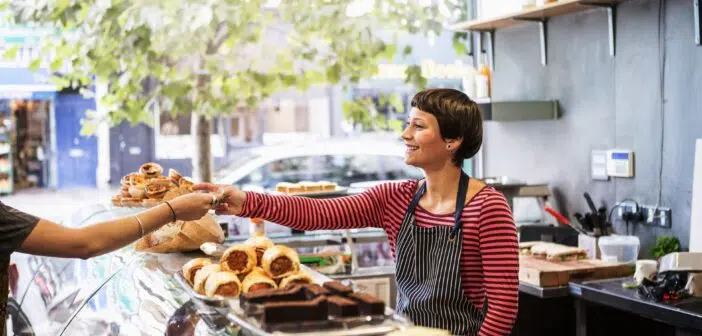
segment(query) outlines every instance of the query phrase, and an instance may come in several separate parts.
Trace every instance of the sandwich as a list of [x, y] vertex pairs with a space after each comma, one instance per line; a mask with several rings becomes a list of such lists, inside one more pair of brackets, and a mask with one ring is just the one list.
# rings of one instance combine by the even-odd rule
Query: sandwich
[[533, 257], [544, 259], [551, 261], [570, 261], [586, 259], [587, 257], [587, 252], [585, 249], [551, 243], [545, 243], [543, 244], [537, 244], [531, 248], [531, 253]]

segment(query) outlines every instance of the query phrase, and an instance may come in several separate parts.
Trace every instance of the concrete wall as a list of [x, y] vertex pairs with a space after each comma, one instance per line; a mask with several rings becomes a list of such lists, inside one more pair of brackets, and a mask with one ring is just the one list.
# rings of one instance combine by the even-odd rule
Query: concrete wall
[[[661, 188], [661, 205], [672, 208], [673, 221], [671, 230], [639, 226], [636, 233], [642, 238], [642, 255], [647, 255], [658, 234], [673, 234], [678, 236], [686, 247], [689, 235], [690, 210], [695, 139], [702, 137], [702, 48], [694, 44], [692, 1], [671, 0], [661, 3], [657, 0], [626, 1], [618, 7], [616, 25], [617, 56], [609, 57], [607, 13], [601, 9], [550, 19], [548, 26], [548, 65], [544, 67], [540, 64], [538, 25], [529, 23], [497, 32], [495, 50], [496, 68], [493, 77], [493, 99], [559, 99], [562, 110], [562, 120], [501, 123], [487, 122], [485, 132], [485, 167], [487, 176], [504, 175], [534, 182], [549, 182], [559, 194], [569, 214], [587, 211], [582, 193], [589, 190], [596, 203], [611, 205], [615, 202], [627, 198], [633, 198], [645, 204], [656, 205]], [[591, 149], [605, 149], [626, 148], [636, 152], [635, 178], [598, 182], [590, 180], [589, 157]], [[662, 181], [658, 176], [662, 166]]]

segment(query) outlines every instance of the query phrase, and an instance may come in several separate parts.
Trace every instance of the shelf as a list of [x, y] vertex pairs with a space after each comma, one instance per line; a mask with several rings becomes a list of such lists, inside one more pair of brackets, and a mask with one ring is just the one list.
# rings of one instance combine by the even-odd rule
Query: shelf
[[500, 122], [517, 121], [546, 120], [555, 120], [559, 118], [558, 101], [554, 100], [536, 101], [502, 101], [496, 102], [484, 99], [477, 102], [482, 113], [484, 121], [496, 121]]
[[[563, 0], [556, 2], [547, 4], [527, 9], [510, 14], [494, 18], [484, 19], [479, 19], [457, 23], [449, 27], [452, 31], [463, 31], [484, 32], [488, 34], [488, 39], [490, 46], [494, 46], [494, 31], [500, 29], [522, 24], [526, 22], [534, 22], [539, 25], [539, 29], [541, 49], [541, 62], [544, 67], [547, 63], [547, 23], [549, 18], [585, 11], [594, 8], [606, 8], [608, 13], [609, 43], [610, 55], [615, 57], [615, 38], [616, 6], [626, 0]], [[494, 55], [490, 55], [490, 64], [494, 64]]]
[[561, 0], [561, 1], [519, 11], [511, 14], [489, 19], [480, 19], [458, 23], [451, 26], [451, 30], [460, 31], [491, 31], [506, 28], [524, 23], [524, 21], [541, 20], [545, 20], [551, 17], [566, 15], [591, 9], [592, 6], [599, 7], [605, 7], [614, 6], [626, 0], [592, 0], [588, 1], [576, 0]]

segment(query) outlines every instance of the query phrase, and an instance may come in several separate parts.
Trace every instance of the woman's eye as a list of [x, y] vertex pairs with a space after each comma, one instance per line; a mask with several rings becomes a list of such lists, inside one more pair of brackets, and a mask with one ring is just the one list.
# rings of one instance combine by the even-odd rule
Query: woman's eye
[[417, 128], [424, 128], [424, 126], [419, 124], [414, 123], [416, 124], [413, 125]]

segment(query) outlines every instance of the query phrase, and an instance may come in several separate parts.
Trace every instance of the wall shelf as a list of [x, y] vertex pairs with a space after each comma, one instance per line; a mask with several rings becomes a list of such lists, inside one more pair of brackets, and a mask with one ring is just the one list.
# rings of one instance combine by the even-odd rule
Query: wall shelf
[[[488, 39], [491, 46], [494, 46], [494, 31], [500, 29], [522, 24], [526, 22], [534, 22], [539, 24], [539, 29], [541, 48], [541, 62], [544, 67], [547, 63], [547, 41], [546, 36], [548, 19], [552, 17], [560, 16], [585, 11], [594, 8], [606, 8], [608, 13], [610, 55], [615, 56], [615, 40], [616, 6], [627, 0], [560, 0], [560, 1], [512, 13], [508, 15], [487, 19], [479, 19], [457, 23], [449, 28], [454, 31], [469, 31], [483, 33], [488, 33]], [[494, 60], [491, 59], [489, 63], [494, 64]], [[491, 58], [495, 55], [490, 55]]]
[[501, 101], [495, 102], [488, 99], [481, 99], [476, 101], [483, 115], [483, 121], [490, 121], [504, 122], [515, 121], [546, 120], [555, 120], [559, 118], [559, 114], [558, 101], [554, 100], [536, 101]]

